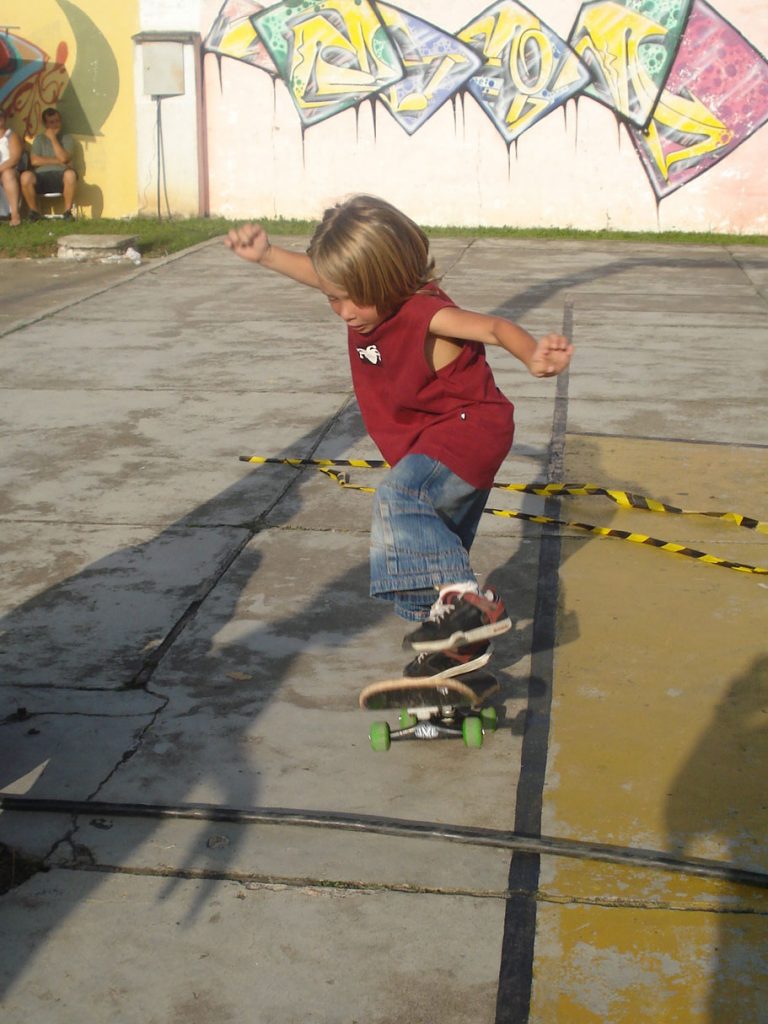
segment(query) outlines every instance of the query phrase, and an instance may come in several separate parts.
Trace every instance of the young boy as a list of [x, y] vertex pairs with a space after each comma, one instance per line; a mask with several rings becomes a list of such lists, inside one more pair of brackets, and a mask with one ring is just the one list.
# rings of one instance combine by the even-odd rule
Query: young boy
[[400, 617], [420, 624], [403, 642], [418, 654], [403, 671], [406, 676], [451, 677], [480, 668], [490, 659], [490, 640], [512, 627], [503, 603], [494, 588], [479, 589], [468, 556], [495, 474], [511, 447], [514, 429], [512, 405], [496, 386], [484, 353], [484, 345], [499, 345], [522, 361], [532, 375], [543, 378], [561, 373], [569, 364], [573, 349], [566, 337], [549, 333], [537, 343], [527, 331], [504, 319], [458, 308], [436, 284], [427, 236], [411, 219], [385, 201], [360, 194], [326, 211], [305, 254], [273, 246], [261, 225], [247, 224], [229, 232], [226, 243], [237, 255], [323, 292], [334, 312], [346, 323], [353, 384], [366, 428], [392, 469], [375, 493], [371, 537], [371, 595], [391, 601]]

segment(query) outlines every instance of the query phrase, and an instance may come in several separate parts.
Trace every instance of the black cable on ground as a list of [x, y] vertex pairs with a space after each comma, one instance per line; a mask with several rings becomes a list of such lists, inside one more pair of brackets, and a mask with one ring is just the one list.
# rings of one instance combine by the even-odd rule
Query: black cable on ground
[[630, 867], [655, 869], [760, 888], [768, 888], [768, 873], [743, 869], [727, 862], [691, 857], [684, 858], [660, 851], [544, 836], [535, 836], [513, 831], [340, 812], [268, 807], [241, 808], [200, 804], [165, 805], [38, 798], [0, 795], [0, 810], [10, 812], [82, 815], [98, 818], [131, 818], [163, 820], [190, 820], [222, 823], [313, 827], [408, 838], [422, 838], [543, 855], [618, 864]]

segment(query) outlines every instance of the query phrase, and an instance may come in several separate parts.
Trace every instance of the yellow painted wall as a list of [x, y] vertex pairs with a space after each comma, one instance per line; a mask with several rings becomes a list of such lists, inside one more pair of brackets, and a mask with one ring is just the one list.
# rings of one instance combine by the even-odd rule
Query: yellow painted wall
[[11, 125], [30, 140], [40, 129], [40, 113], [45, 106], [54, 106], [62, 111], [65, 131], [73, 135], [78, 149], [75, 164], [81, 178], [76, 199], [83, 215], [117, 217], [133, 215], [136, 211], [136, 136], [132, 37], [139, 29], [138, 0], [3, 0], [0, 32], [8, 25], [13, 63], [0, 69], [0, 101], [11, 115]]

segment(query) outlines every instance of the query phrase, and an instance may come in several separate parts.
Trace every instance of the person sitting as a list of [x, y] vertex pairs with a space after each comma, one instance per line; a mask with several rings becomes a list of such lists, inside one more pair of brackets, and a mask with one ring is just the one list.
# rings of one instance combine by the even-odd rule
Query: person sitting
[[29, 221], [41, 220], [36, 196], [54, 192], [63, 194], [65, 208], [63, 216], [65, 220], [73, 220], [72, 210], [77, 182], [77, 173], [71, 165], [74, 148], [72, 137], [62, 133], [62, 121], [60, 113], [49, 106], [42, 113], [44, 130], [35, 137], [30, 152], [30, 169], [21, 173], [21, 186], [23, 195], [29, 209]]
[[23, 154], [23, 145], [19, 135], [7, 125], [7, 112], [0, 107], [0, 187], [5, 194], [10, 212], [10, 227], [17, 227], [21, 222], [19, 208], [19, 201], [20, 197], [18, 167]]

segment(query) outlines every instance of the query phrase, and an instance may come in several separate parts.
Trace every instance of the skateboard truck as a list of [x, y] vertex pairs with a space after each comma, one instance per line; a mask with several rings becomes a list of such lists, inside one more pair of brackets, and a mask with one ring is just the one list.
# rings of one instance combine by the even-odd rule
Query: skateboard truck
[[393, 741], [406, 740], [462, 739], [468, 748], [478, 749], [482, 746], [484, 733], [495, 731], [497, 722], [497, 712], [493, 706], [475, 710], [448, 706], [405, 708], [400, 712], [398, 729], [391, 729], [388, 723], [379, 721], [372, 723], [369, 734], [372, 749], [376, 751], [387, 751]]

